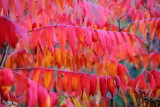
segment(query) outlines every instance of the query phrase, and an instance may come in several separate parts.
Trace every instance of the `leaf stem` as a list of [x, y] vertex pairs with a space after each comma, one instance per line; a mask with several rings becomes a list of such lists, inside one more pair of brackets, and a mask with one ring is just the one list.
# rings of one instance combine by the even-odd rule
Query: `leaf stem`
[[111, 107], [114, 107], [113, 96], [111, 99]]

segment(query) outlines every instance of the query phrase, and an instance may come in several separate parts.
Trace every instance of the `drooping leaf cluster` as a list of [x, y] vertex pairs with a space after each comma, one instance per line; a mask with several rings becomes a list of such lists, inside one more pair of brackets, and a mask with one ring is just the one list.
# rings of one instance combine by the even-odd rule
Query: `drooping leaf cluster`
[[[68, 106], [73, 107], [88, 106], [86, 107], [98, 106], [102, 107], [118, 105], [118, 102], [114, 99], [119, 95], [122, 99], [125, 106], [132, 104], [135, 106], [147, 106], [146, 98], [158, 99], [160, 95], [160, 74], [159, 70], [160, 62], [159, 43], [160, 37], [160, 12], [159, 10], [160, 0], [104, 0], [87, 0], [89, 1], [81, 0], [0, 0], [0, 73], [0, 106], [12, 105], [12, 101], [16, 106], [25, 105], [32, 107], [36, 106], [41, 107], [51, 107], [55, 106], [66, 107]], [[134, 68], [139, 70], [139, 75], [134, 78], [131, 76], [135, 71], [130, 68], [132, 65]], [[154, 101], [154, 106], [158, 106], [159, 102]], [[131, 103], [128, 99], [132, 99]]]

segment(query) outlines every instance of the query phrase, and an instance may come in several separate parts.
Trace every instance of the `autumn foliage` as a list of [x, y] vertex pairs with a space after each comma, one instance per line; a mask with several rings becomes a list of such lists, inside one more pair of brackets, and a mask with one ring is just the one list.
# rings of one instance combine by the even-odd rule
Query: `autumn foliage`
[[[80, 107], [84, 106], [91, 107], [126, 106], [156, 106], [160, 105], [160, 50], [160, 0], [0, 0], [0, 83], [0, 107], [12, 106], [45, 107]], [[121, 104], [119, 103], [119, 99], [121, 100]]]

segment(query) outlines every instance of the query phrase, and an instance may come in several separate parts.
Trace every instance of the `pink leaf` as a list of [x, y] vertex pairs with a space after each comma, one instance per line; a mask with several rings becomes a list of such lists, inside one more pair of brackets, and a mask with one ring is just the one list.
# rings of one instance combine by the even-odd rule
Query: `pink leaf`
[[31, 80], [28, 80], [27, 85], [27, 94], [26, 92], [27, 98], [27, 103], [29, 107], [34, 107], [36, 104], [38, 99], [37, 96], [37, 83]]
[[38, 106], [41, 107], [50, 107], [50, 97], [47, 91], [44, 87], [40, 86], [38, 88]]

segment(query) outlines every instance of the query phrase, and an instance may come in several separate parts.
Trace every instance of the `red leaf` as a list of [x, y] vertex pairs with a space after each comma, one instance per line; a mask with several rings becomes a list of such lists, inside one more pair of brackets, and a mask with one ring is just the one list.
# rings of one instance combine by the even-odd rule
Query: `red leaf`
[[36, 104], [38, 99], [37, 95], [37, 91], [38, 87], [37, 89], [37, 83], [35, 81], [29, 80], [28, 79], [27, 86], [27, 94], [26, 92], [27, 98], [27, 103], [29, 107], [34, 107]]
[[100, 40], [102, 48], [103, 48], [104, 54], [107, 48], [106, 39], [105, 40], [106, 32], [107, 31], [98, 31], [98, 36]]
[[100, 88], [101, 95], [104, 96], [106, 94], [107, 90], [107, 81], [105, 77], [104, 76], [100, 76], [99, 78]]
[[34, 48], [37, 47], [39, 41], [40, 35], [40, 29], [34, 29], [34, 30], [30, 36], [29, 37], [29, 42], [30, 46]]
[[[156, 70], [154, 70], [151, 72], [155, 80], [156, 81], [160, 81], [160, 72]], [[157, 87], [160, 88], [160, 82], [155, 82], [157, 83]]]
[[109, 92], [112, 94], [113, 97], [116, 93], [116, 86], [114, 80], [111, 76], [107, 76], [107, 84]]
[[57, 38], [62, 49], [65, 49], [66, 43], [66, 28], [63, 26], [58, 26], [57, 29]]
[[14, 81], [13, 78], [13, 71], [9, 69], [1, 69], [0, 72], [0, 90], [2, 93], [2, 100], [3, 98], [3, 97], [7, 95], [11, 88]]
[[71, 26], [67, 26], [68, 40], [70, 46], [72, 50], [72, 52], [75, 56], [76, 48], [76, 34], [75, 29]]
[[136, 87], [136, 79], [129, 78], [129, 80], [128, 87], [132, 87], [134, 90]]
[[96, 94], [97, 86], [97, 76], [92, 74], [90, 76], [90, 95], [94, 96], [95, 92]]
[[[54, 27], [50, 26], [47, 26], [44, 30], [43, 28], [43, 32], [41, 29], [42, 33], [41, 31], [40, 42], [42, 47], [46, 46], [46, 45], [50, 46], [55, 42], [53, 42], [55, 34], [54, 35], [55, 31]], [[53, 34], [53, 32], [54, 32], [54, 33]]]
[[8, 11], [9, 0], [1, 0], [2, 4], [3, 7], [5, 12], [9, 12]]
[[21, 17], [23, 16], [23, 11], [25, 10], [22, 10], [22, 6], [20, 0], [14, 0], [14, 1], [16, 8], [16, 9], [20, 18]]
[[47, 91], [44, 87], [40, 86], [38, 88], [38, 107], [50, 107], [50, 97]]
[[[106, 36], [105, 37], [107, 45], [108, 52], [111, 53], [112, 53], [113, 47], [111, 37], [109, 34], [109, 33], [106, 32]], [[113, 34], [112, 36], [114, 36]]]
[[5, 18], [2, 18], [1, 16], [0, 21], [0, 26], [1, 24], [0, 29], [0, 39], [1, 37], [0, 42], [0, 47], [3, 47], [4, 43], [6, 39], [7, 31], [6, 33], [6, 28], [3, 26], [1, 25], [4, 25]]
[[119, 90], [120, 87], [120, 81], [121, 81], [119, 77], [119, 76], [116, 75], [114, 76], [116, 81], [116, 85]]
[[92, 37], [91, 33], [93, 33], [87, 28], [83, 28], [84, 34], [85, 43], [87, 46], [91, 46], [92, 44]]
[[[150, 83], [150, 85], [152, 90], [154, 90], [156, 87], [156, 83], [153, 75], [152, 75], [149, 71], [147, 75]], [[158, 81], [157, 80], [157, 82], [158, 82]]]
[[[18, 74], [15, 74], [14, 79], [15, 79], [14, 84], [15, 85], [15, 93], [16, 93], [16, 96], [20, 96], [23, 93], [27, 85], [27, 80], [25, 78], [21, 77], [23, 76], [26, 77], [27, 76], [27, 72], [21, 71], [18, 72]], [[20, 74], [20, 75], [19, 74]], [[21, 75], [22, 75], [22, 76]]]
[[137, 87], [143, 90], [146, 90], [147, 86], [146, 80], [144, 75], [142, 74], [140, 74], [136, 79], [136, 87]]
[[86, 84], [88, 80], [88, 74], [82, 73], [81, 74], [80, 81], [82, 90], [84, 90], [84, 89], [86, 86]]
[[127, 68], [123, 65], [119, 63], [117, 67], [117, 74], [121, 77], [125, 76], [128, 72]]
[[84, 32], [82, 28], [80, 27], [76, 27], [76, 34], [79, 41], [78, 42], [83, 45], [84, 43]]
[[126, 82], [127, 85], [128, 83], [128, 75], [127, 77], [128, 72], [127, 68], [123, 65], [119, 63], [117, 67], [117, 73], [120, 78]]
[[12, 85], [14, 80], [13, 79], [13, 71], [9, 69], [1, 69], [0, 72], [0, 86], [8, 86]]
[[127, 90], [127, 85], [126, 84], [119, 76], [115, 75], [114, 78], [115, 76], [116, 84], [118, 89], [121, 87], [124, 92], [128, 91]]
[[17, 42], [19, 38], [19, 36], [17, 36], [17, 33], [22, 35], [26, 34], [26, 31], [16, 24], [11, 21], [5, 17], [2, 17], [1, 15], [0, 20], [0, 29], [1, 27], [0, 32], [0, 36], [2, 39], [1, 38], [0, 43], [1, 41], [0, 46], [3, 46], [3, 42], [6, 41], [7, 41], [10, 46], [15, 47]]

